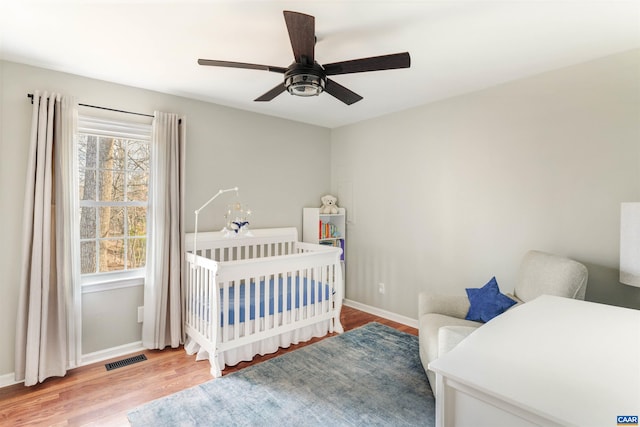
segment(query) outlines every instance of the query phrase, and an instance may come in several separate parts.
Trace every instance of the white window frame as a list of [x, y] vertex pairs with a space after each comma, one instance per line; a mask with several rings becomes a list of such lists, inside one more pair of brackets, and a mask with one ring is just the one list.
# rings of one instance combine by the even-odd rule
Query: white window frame
[[[153, 149], [151, 144], [152, 124], [145, 124], [110, 120], [84, 115], [78, 115], [77, 134], [88, 134], [146, 141], [150, 144], [150, 148]], [[120, 288], [144, 285], [146, 267], [136, 269], [86, 274], [80, 274], [80, 285], [83, 293], [96, 292]], [[145, 206], [149, 208], [152, 202], [150, 193], [146, 202], [123, 202], [122, 206]], [[92, 206], [98, 208], [106, 205], [105, 202], [95, 201], [88, 202], [84, 201], [83, 206]], [[76, 253], [80, 254], [80, 240], [79, 220], [78, 218], [75, 243], [78, 249]], [[79, 170], [77, 154], [74, 159], [75, 169]], [[80, 208], [80, 201], [76, 193], [77, 204]], [[150, 174], [149, 179], [150, 187], [152, 178]], [[76, 182], [75, 187], [77, 193], [78, 186]], [[77, 214], [79, 217], [79, 208]], [[149, 235], [147, 231], [147, 240]]]

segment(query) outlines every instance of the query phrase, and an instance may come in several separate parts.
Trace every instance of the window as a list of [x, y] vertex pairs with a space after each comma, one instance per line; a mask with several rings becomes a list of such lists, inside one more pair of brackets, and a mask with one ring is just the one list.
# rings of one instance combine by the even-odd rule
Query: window
[[78, 126], [77, 148], [78, 194], [80, 212], [79, 225], [80, 270], [84, 282], [90, 281], [112, 280], [114, 273], [124, 277], [131, 277], [130, 271], [141, 277], [146, 261], [147, 222], [151, 126], [129, 123], [121, 123], [80, 116]]

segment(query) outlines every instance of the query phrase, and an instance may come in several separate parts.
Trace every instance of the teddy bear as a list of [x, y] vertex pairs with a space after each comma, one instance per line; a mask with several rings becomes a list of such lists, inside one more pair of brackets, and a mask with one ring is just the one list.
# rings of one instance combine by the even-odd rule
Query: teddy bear
[[321, 197], [322, 205], [320, 208], [320, 214], [338, 214], [337, 198], [331, 195], [326, 195]]

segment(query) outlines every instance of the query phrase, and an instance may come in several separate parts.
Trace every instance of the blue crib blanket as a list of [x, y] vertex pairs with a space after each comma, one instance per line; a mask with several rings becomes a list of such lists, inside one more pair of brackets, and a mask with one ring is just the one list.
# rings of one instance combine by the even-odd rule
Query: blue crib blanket
[[[273, 279], [269, 280], [269, 290], [268, 315], [273, 315], [275, 310], [279, 313], [291, 310], [293, 307], [300, 308], [300, 302], [304, 306], [318, 302], [329, 300], [330, 289], [328, 284], [324, 284], [324, 294], [322, 291], [322, 284], [310, 279], [310, 286], [307, 286], [307, 278], [303, 278], [301, 284], [299, 276], [294, 278], [293, 282], [291, 277], [287, 277], [286, 282], [281, 277], [276, 283]], [[247, 304], [245, 300], [246, 290], [246, 284], [240, 284], [239, 292], [240, 304], [238, 322], [244, 322], [246, 307], [249, 306], [249, 320], [254, 320], [256, 316], [255, 309], [256, 297], [255, 299], [256, 283], [252, 281], [249, 286], [249, 303]], [[229, 287], [229, 300], [228, 321], [229, 325], [236, 323], [235, 310], [235, 291], [233, 287]], [[265, 280], [259, 282], [260, 289], [259, 296], [259, 318], [265, 317]], [[220, 324], [224, 325], [223, 306], [220, 309]], [[220, 301], [223, 301], [223, 289], [220, 289]], [[310, 287], [311, 291], [310, 298], [306, 298]], [[300, 293], [302, 293], [302, 301], [300, 301]]]

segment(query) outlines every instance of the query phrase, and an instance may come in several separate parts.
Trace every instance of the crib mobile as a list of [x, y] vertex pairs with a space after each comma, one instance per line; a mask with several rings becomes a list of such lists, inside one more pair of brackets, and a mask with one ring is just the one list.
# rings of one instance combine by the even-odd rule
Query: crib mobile
[[252, 212], [248, 206], [244, 205], [239, 201], [237, 201], [227, 206], [227, 210], [224, 217], [227, 225], [223, 228], [222, 232], [228, 236], [241, 235], [251, 236], [251, 233], [248, 227], [249, 225], [249, 217]]

